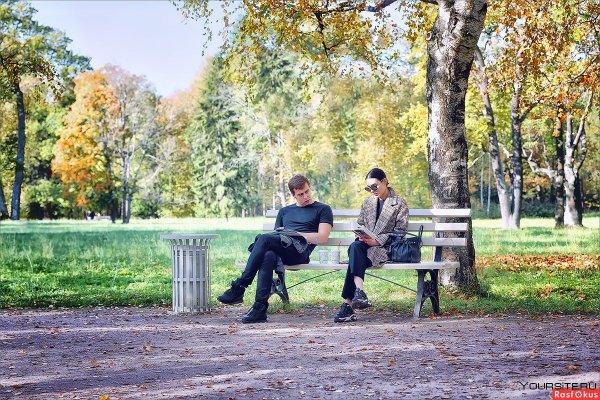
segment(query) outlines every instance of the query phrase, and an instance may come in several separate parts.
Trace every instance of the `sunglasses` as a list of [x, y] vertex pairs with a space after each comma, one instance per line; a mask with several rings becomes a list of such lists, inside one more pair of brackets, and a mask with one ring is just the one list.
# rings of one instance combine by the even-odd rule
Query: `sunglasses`
[[364, 190], [368, 192], [373, 192], [377, 190], [378, 190], [379, 184], [373, 183], [375, 184], [368, 185], [364, 187]]

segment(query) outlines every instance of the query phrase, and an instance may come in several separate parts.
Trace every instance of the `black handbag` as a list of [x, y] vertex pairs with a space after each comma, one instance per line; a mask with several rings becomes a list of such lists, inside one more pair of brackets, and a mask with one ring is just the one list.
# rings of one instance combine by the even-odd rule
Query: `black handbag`
[[[390, 250], [389, 257], [392, 262], [405, 263], [419, 263], [421, 260], [421, 253], [422, 239], [423, 225], [421, 225], [419, 229], [418, 235], [406, 232], [399, 234], [392, 234], [392, 240], [390, 246]], [[407, 237], [409, 235], [412, 237]]]

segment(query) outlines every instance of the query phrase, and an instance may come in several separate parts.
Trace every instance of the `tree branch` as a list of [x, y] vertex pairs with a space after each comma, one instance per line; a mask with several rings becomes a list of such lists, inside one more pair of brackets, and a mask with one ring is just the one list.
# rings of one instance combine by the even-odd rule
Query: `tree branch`
[[576, 75], [571, 79], [569, 83], [573, 83], [574, 82], [586, 73], [589, 68], [594, 65], [600, 56], [598, 55], [596, 55], [580, 73]]
[[507, 158], [509, 159], [511, 158], [511, 154], [507, 149], [502, 143], [498, 143], [499, 146], [502, 150]]
[[578, 157], [576, 162], [573, 163], [573, 169], [575, 176], [577, 176], [582, 165], [585, 159], [587, 152], [586, 138], [585, 131], [585, 127], [581, 136], [581, 145]]
[[519, 118], [519, 122], [522, 123], [523, 123], [527, 116], [539, 103], [539, 101], [536, 101], [532, 103], [527, 109]]
[[[552, 169], [548, 168], [540, 168], [536, 161], [534, 161], [532, 157], [534, 152], [532, 150], [525, 148], [523, 148], [523, 152], [527, 157], [527, 161], [530, 168], [534, 174], [539, 175], [546, 174], [553, 182], [554, 180], [555, 173]], [[529, 151], [529, 155], [526, 155], [527, 151]]]
[[318, 31], [320, 34], [322, 38], [322, 43], [325, 54], [328, 59], [329, 59], [329, 52], [330, 48], [328, 48], [325, 41], [325, 37], [324, 32], [325, 26], [322, 18], [322, 14], [323, 12], [319, 10], [318, 10], [314, 12], [314, 14], [318, 23]]
[[592, 91], [589, 98], [584, 111], [580, 119], [578, 130], [576, 136], [573, 141], [573, 147], [577, 147], [579, 141], [581, 136], [584, 131], [585, 118], [587, 117], [592, 100], [593, 96], [593, 91]]

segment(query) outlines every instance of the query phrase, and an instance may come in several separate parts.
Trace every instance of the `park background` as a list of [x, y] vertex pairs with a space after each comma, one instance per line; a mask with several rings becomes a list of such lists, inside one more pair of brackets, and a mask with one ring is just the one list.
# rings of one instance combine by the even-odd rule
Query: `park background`
[[[235, 47], [214, 52], [186, 89], [165, 96], [147, 77], [118, 65], [93, 65], [88, 55], [72, 51], [68, 36], [55, 27], [39, 24], [29, 3], [12, 1], [2, 3], [0, 94], [0, 241], [0, 307], [104, 305], [168, 305], [170, 301], [168, 249], [158, 238], [160, 232], [218, 232], [222, 237], [214, 242], [214, 292], [223, 290], [236, 273], [233, 265], [246, 257], [245, 248], [260, 228], [264, 211], [289, 203], [286, 180], [299, 171], [310, 178], [316, 197], [336, 208], [356, 208], [364, 198], [364, 175], [371, 167], [383, 167], [396, 191], [406, 198], [411, 208], [431, 208], [427, 153], [426, 51], [423, 31], [434, 15], [419, 7], [399, 29], [404, 35], [385, 56], [390, 68], [376, 71], [358, 62], [333, 71], [310, 68], [298, 53], [274, 50], [268, 40], [253, 53], [236, 52]], [[520, 310], [598, 313], [600, 200], [598, 86], [598, 18], [591, 2], [552, 2], [548, 13], [540, 13], [543, 6], [501, 1], [492, 3], [480, 41], [482, 61], [473, 65], [466, 105], [466, 126], [475, 247], [482, 290], [478, 296], [448, 291], [443, 303], [456, 312]], [[341, 282], [324, 279], [299, 295], [297, 304], [335, 303]], [[384, 306], [409, 308], [410, 298], [378, 283], [375, 289]], [[517, 216], [501, 216], [501, 200], [523, 202]], [[89, 210], [123, 224], [84, 220]], [[233, 30], [227, 40], [243, 43], [243, 33]], [[499, 162], [502, 179], [495, 179], [494, 159]], [[512, 183], [522, 174], [522, 191]], [[489, 151], [496, 136], [498, 152]]]

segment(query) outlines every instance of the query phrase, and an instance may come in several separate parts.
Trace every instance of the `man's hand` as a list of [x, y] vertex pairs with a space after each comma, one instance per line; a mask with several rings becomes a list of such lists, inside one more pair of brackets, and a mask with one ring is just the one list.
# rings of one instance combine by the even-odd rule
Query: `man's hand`
[[369, 245], [370, 246], [380, 246], [380, 243], [376, 240], [372, 238], [368, 237], [361, 237], [360, 239], [359, 237], [359, 241], [363, 242]]

